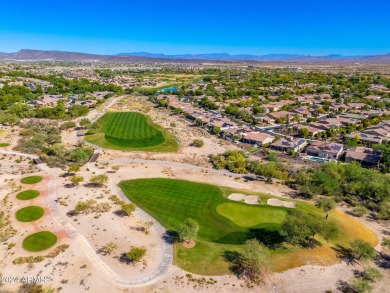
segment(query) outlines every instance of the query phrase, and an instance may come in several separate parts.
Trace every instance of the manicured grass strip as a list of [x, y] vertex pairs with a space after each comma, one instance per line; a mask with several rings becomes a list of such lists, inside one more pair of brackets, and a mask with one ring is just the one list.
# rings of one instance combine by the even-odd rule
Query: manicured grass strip
[[21, 192], [16, 195], [16, 198], [20, 200], [30, 200], [35, 198], [39, 196], [40, 194], [40, 192], [36, 190], [26, 190]]
[[57, 236], [52, 233], [49, 231], [41, 231], [43, 232], [38, 232], [30, 235], [26, 237], [23, 241], [22, 246], [25, 250], [33, 252], [37, 252], [40, 251], [45, 250], [53, 246], [57, 241]]
[[0, 147], [6, 147], [10, 145], [9, 143], [0, 143]]
[[22, 179], [21, 178], [21, 183], [26, 184], [33, 184], [41, 182], [44, 179], [40, 176], [28, 176], [30, 177], [26, 177]]
[[160, 126], [153, 123], [150, 118], [140, 113], [132, 112], [110, 112], [102, 116], [95, 124], [94, 134], [88, 135], [84, 138], [88, 141], [101, 147], [122, 150], [134, 150], [157, 151], [177, 151], [178, 147], [177, 143], [172, 134], [171, 134]]
[[18, 210], [15, 215], [17, 220], [21, 222], [31, 222], [37, 220], [43, 216], [44, 214], [44, 209], [38, 206], [30, 206]]

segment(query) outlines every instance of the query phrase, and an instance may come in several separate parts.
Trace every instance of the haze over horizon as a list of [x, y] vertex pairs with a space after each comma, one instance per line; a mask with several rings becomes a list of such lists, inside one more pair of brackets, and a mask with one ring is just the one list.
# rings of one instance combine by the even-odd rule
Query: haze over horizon
[[7, 2], [2, 4], [2, 16], [0, 20], [0, 52], [15, 52], [22, 49], [54, 50], [113, 55], [120, 53], [145, 52], [157, 54], [208, 54], [217, 53], [261, 55], [270, 54], [297, 54], [323, 56], [337, 54], [348, 56], [363, 55], [377, 55], [390, 53], [390, 39], [386, 37], [390, 28], [389, 18], [390, 4], [383, 1], [373, 0], [368, 4], [364, 1], [354, 1], [353, 5], [330, 0], [326, 4], [303, 0], [293, 2], [284, 0], [277, 3], [261, 3], [251, 0], [240, 1], [240, 5], [232, 1], [212, 1], [183, 2], [175, 0], [133, 3], [122, 0], [111, 1], [109, 5], [102, 1], [94, 1], [93, 7], [90, 3], [82, 3], [71, 0], [65, 4], [43, 0], [38, 3], [20, 0], [16, 10], [14, 4]]

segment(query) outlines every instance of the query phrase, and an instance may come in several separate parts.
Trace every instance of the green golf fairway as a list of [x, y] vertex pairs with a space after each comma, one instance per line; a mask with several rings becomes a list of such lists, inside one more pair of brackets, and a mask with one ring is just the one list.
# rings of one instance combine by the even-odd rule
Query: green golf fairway
[[48, 231], [41, 231], [43, 232], [38, 232], [30, 235], [26, 237], [23, 241], [22, 246], [25, 250], [33, 252], [36, 252], [48, 249], [49, 248], [54, 245], [57, 241], [57, 236], [52, 233]]
[[85, 136], [86, 141], [106, 148], [125, 150], [165, 151], [177, 151], [178, 147], [175, 138], [167, 131], [160, 126], [153, 123], [150, 118], [142, 114], [133, 112], [110, 112], [102, 116], [95, 124], [95, 134]]
[[22, 179], [21, 178], [21, 183], [26, 184], [35, 184], [40, 182], [44, 179], [40, 176], [28, 176], [30, 177], [26, 177]]
[[[180, 180], [157, 178], [151, 179], [139, 179], [126, 181], [122, 181], [119, 185], [129, 199], [160, 221], [165, 228], [176, 231], [181, 223], [189, 216], [199, 223], [200, 228], [199, 233], [199, 238], [207, 241], [228, 244], [243, 244], [251, 232], [249, 228], [279, 229], [281, 223], [284, 219], [287, 209], [283, 207], [274, 207], [266, 205], [251, 206], [244, 203], [234, 202], [225, 198], [222, 193], [222, 190], [216, 186], [206, 184]], [[242, 215], [245, 219], [241, 219]]]
[[37, 220], [43, 216], [44, 214], [44, 209], [38, 206], [30, 206], [18, 210], [15, 215], [17, 220], [21, 222], [29, 222]]
[[[175, 247], [174, 263], [185, 270], [195, 273], [206, 275], [220, 275], [229, 273], [229, 263], [225, 261], [224, 254], [228, 252], [240, 252], [242, 245], [247, 239], [256, 238], [261, 242], [270, 247], [276, 247], [271, 249], [271, 266], [273, 271], [280, 271], [308, 264], [331, 265], [339, 261], [332, 247], [336, 245], [346, 245], [355, 238], [365, 239], [374, 245], [378, 242], [376, 235], [366, 227], [349, 216], [339, 211], [332, 211], [329, 220], [337, 224], [340, 230], [340, 236], [330, 242], [322, 242], [322, 246], [313, 249], [291, 246], [281, 247], [283, 240], [279, 233], [282, 224], [289, 209], [284, 207], [271, 206], [267, 204], [251, 205], [240, 202], [231, 201], [227, 197], [233, 193], [257, 194], [263, 204], [273, 196], [265, 194], [238, 190], [226, 187], [220, 187], [208, 184], [180, 180], [160, 178], [124, 180], [118, 184], [129, 199], [161, 223], [167, 230], [176, 231], [186, 218], [190, 217], [199, 223], [199, 232], [196, 238], [196, 246], [191, 249], [186, 249], [178, 242]], [[294, 201], [297, 209], [303, 212], [324, 217], [324, 213], [312, 204], [300, 201]]]
[[39, 196], [40, 194], [40, 192], [36, 190], [26, 190], [21, 192], [16, 195], [16, 198], [20, 200], [30, 200], [35, 198]]

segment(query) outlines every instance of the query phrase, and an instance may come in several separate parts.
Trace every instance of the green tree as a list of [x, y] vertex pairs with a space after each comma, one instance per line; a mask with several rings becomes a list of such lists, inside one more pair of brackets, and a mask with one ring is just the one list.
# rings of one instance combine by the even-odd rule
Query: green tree
[[86, 150], [81, 148], [79, 148], [72, 150], [69, 154], [69, 159], [74, 162], [78, 162], [78, 163], [87, 161], [89, 157], [89, 155]]
[[183, 241], [185, 241], [189, 243], [192, 239], [196, 238], [197, 235], [199, 230], [199, 224], [194, 220], [190, 218], [187, 218], [184, 222], [184, 223], [180, 225], [178, 230], [179, 238]]
[[388, 248], [389, 250], [390, 248], [390, 237], [385, 237], [384, 239], [383, 237], [382, 244], [382, 245]]
[[310, 136], [310, 133], [308, 129], [306, 128], [300, 128], [298, 132], [299, 136], [306, 138]]
[[219, 128], [221, 127], [214, 126], [211, 131], [213, 134], [219, 134], [223, 131]]
[[194, 139], [192, 143], [190, 144], [193, 146], [200, 148], [204, 146], [204, 141], [201, 139]]
[[356, 216], [361, 217], [369, 212], [368, 209], [363, 206], [359, 205], [360, 206], [356, 206], [353, 210]]
[[99, 175], [95, 175], [90, 178], [90, 183], [91, 183], [97, 186], [101, 187], [105, 185], [108, 181], [109, 179], [107, 175], [105, 174], [97, 174]]
[[379, 281], [383, 279], [383, 275], [381, 274], [379, 270], [373, 267], [368, 267], [370, 268], [365, 269], [363, 273], [365, 279], [370, 280], [368, 281], [374, 282]]
[[109, 255], [116, 249], [118, 248], [118, 245], [112, 242], [111, 242], [107, 243], [107, 244], [103, 246], [101, 250], [104, 254]]
[[80, 120], [79, 125], [85, 129], [90, 127], [92, 123], [91, 122], [88, 118], [84, 118]]
[[69, 167], [67, 172], [70, 174], [79, 172], [80, 170], [80, 166], [78, 165], [73, 165]]
[[353, 252], [353, 253], [358, 260], [362, 259], [365, 260], [371, 260], [376, 257], [376, 252], [374, 248], [368, 243], [367, 242], [360, 239], [355, 239], [357, 240], [352, 241], [350, 245]]
[[268, 268], [269, 264], [269, 252], [267, 248], [255, 239], [250, 239], [252, 240], [247, 240], [242, 249], [242, 263], [241, 263], [243, 271], [243, 275], [251, 281], [257, 283], [259, 282], [261, 273]]
[[143, 247], [134, 247], [130, 249], [130, 250], [126, 255], [129, 260], [134, 264], [142, 260], [142, 258], [146, 255], [147, 251], [147, 249]]
[[373, 286], [369, 281], [362, 278], [353, 278], [350, 282], [350, 287], [354, 290], [353, 292], [360, 293], [373, 292], [371, 291], [375, 288]]
[[131, 215], [136, 209], [136, 208], [135, 204], [131, 203], [124, 203], [121, 205], [121, 209], [125, 212], [127, 216], [131, 216]]
[[316, 200], [316, 207], [323, 209], [323, 210], [326, 214], [325, 218], [327, 219], [331, 210], [335, 209], [336, 205], [336, 202], [331, 198], [321, 198]]
[[72, 184], [77, 186], [80, 183], [84, 181], [84, 177], [82, 176], [72, 176], [70, 179], [70, 180]]

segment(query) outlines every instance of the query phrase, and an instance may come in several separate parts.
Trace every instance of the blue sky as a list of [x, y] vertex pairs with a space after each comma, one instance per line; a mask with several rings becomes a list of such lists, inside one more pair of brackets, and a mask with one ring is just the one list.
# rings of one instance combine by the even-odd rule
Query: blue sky
[[53, 50], [62, 50], [106, 54], [143, 51], [155, 53], [175, 54], [180, 53], [208, 53], [225, 52], [234, 54], [245, 53], [257, 54], [278, 53], [296, 53], [316, 55], [322, 55], [338, 53], [349, 55], [390, 53], [390, 1], [386, 0], [355, 1], [349, 0], [296, 0], [266, 1], [258, 0], [222, 1], [205, 0], [195, 1], [183, 0], [147, 1], [129, 0], [85, 1], [79, 0], [56, 1], [40, 0], [32, 1], [18, 0], [17, 2], [5, 1], [0, 6], [0, 52], [13, 52], [23, 48]]

